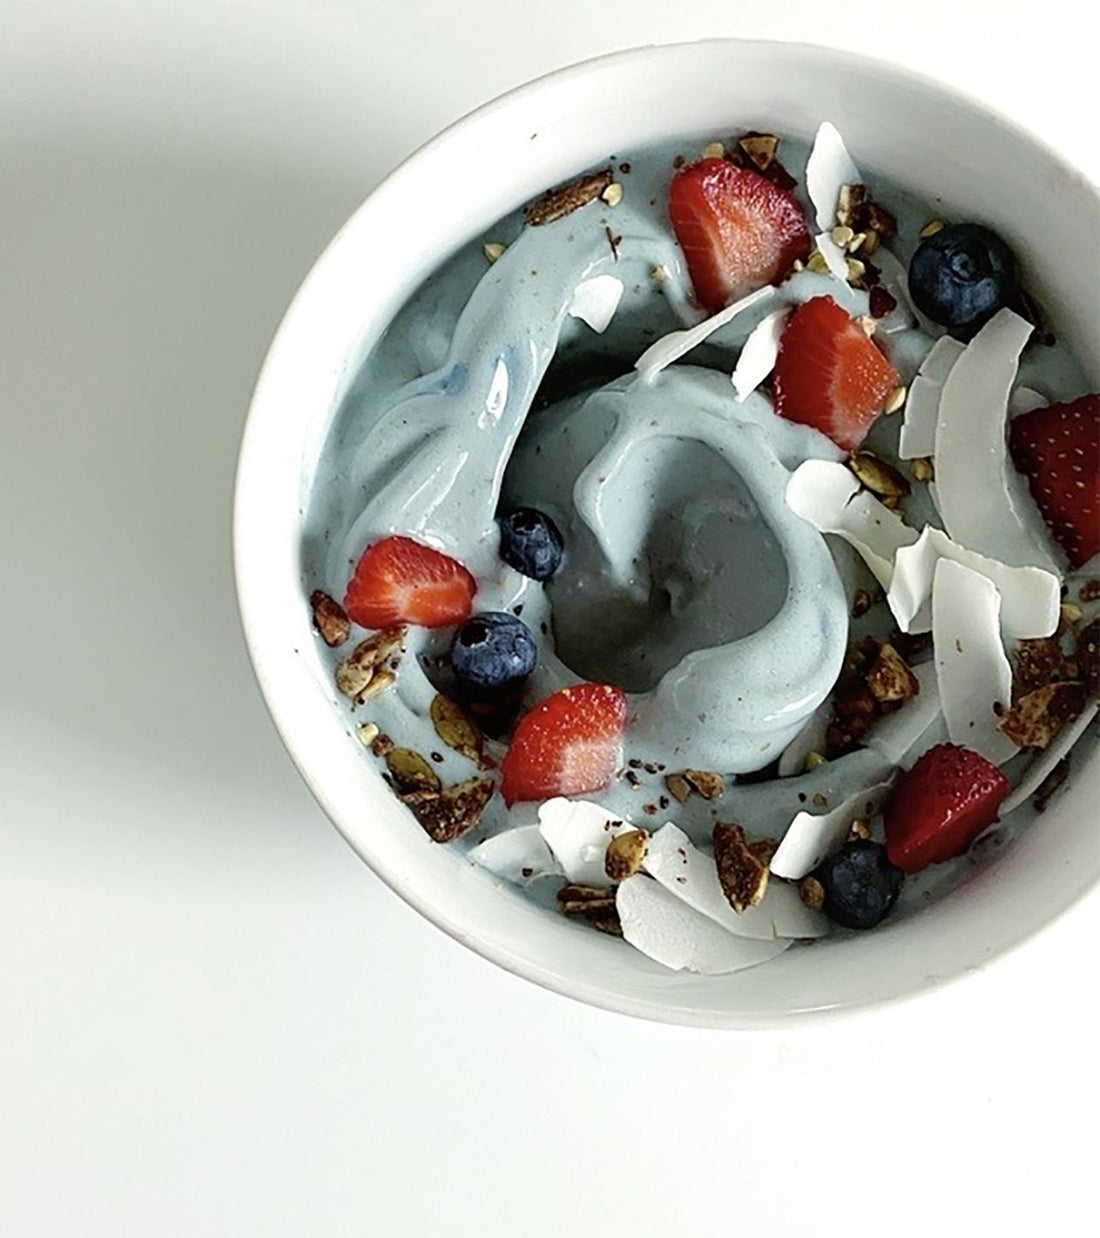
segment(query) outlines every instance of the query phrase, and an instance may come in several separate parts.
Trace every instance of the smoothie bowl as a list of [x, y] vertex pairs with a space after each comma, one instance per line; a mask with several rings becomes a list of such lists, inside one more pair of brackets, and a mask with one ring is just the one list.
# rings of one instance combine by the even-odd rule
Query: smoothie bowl
[[420, 150], [373, 194], [320, 258], [283, 322], [257, 387], [241, 453], [234, 528], [238, 589], [250, 653], [276, 726], [319, 801], [355, 849], [398, 893], [458, 940], [535, 982], [598, 1005], [668, 1021], [733, 1027], [901, 996], [974, 968], [1048, 922], [1096, 882], [1098, 565], [1098, 200], [1094, 190], [1051, 152], [975, 104], [888, 66], [820, 49], [724, 41], [631, 51], [559, 72], [484, 107]]

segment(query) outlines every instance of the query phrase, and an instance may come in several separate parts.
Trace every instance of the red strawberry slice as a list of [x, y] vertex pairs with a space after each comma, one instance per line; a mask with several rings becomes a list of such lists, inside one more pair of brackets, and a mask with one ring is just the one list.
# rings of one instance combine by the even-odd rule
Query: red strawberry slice
[[882, 411], [887, 395], [900, 384], [899, 375], [859, 324], [828, 295], [808, 301], [793, 312], [782, 335], [774, 376], [775, 411], [787, 419], [816, 428], [849, 452], [857, 449]]
[[344, 606], [351, 619], [364, 628], [379, 629], [402, 623], [434, 628], [460, 624], [469, 617], [477, 585], [472, 575], [458, 561], [404, 536], [390, 536], [373, 544], [362, 554], [347, 590]]
[[1080, 567], [1100, 551], [1100, 394], [1088, 394], [1069, 403], [1053, 405], [1017, 416], [1010, 424], [1009, 446], [1016, 468], [1028, 477], [1030, 490], [1052, 534], [1065, 551], [1073, 568]]
[[981, 755], [963, 746], [942, 743], [927, 751], [896, 785], [884, 809], [885, 836], [888, 858], [907, 873], [916, 873], [931, 864], [942, 862], [961, 854], [980, 833], [997, 820], [999, 806], [1012, 787], [1004, 775]]
[[684, 254], [698, 301], [713, 313], [747, 293], [765, 285], [783, 280], [797, 259], [807, 259], [812, 247], [811, 235], [796, 198], [757, 172], [718, 158], [708, 158], [682, 168], [673, 178], [670, 190], [669, 211], [673, 227]]
[[582, 683], [553, 694], [520, 719], [502, 765], [502, 795], [509, 806], [518, 801], [543, 800], [557, 796], [575, 796], [602, 789], [608, 784], [620, 761], [622, 736], [627, 712], [626, 695], [618, 687], [593, 683]]

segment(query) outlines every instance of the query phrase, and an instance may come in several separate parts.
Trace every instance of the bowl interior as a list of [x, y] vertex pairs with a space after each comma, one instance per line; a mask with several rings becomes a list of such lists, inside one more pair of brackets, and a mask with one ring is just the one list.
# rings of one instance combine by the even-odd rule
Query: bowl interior
[[1100, 865], [1095, 829], [1100, 760], [1095, 752], [1044, 816], [980, 876], [918, 916], [858, 938], [793, 949], [761, 968], [716, 979], [669, 973], [622, 944], [554, 916], [426, 838], [390, 792], [345, 726], [311, 631], [300, 559], [301, 516], [330, 420], [365, 355], [404, 300], [448, 255], [516, 206], [610, 154], [670, 138], [751, 128], [810, 136], [823, 118], [837, 123], [857, 161], [925, 197], [946, 215], [975, 215], [1002, 231], [1022, 256], [1029, 284], [1095, 384], [1100, 366], [1100, 200], [1091, 186], [1051, 151], [977, 104], [888, 65], [819, 48], [730, 40], [627, 51], [561, 71], [490, 103], [436, 138], [402, 165], [349, 220], [308, 277], [280, 327], [258, 383], [241, 448], [234, 532], [238, 592], [249, 649], [265, 698], [286, 745], [323, 807], [357, 852], [403, 897], [458, 940], [540, 984], [599, 1005], [657, 1019], [717, 1026], [760, 1024], [797, 1013], [856, 1005], [907, 994], [975, 967], [1050, 921], [1096, 881]]

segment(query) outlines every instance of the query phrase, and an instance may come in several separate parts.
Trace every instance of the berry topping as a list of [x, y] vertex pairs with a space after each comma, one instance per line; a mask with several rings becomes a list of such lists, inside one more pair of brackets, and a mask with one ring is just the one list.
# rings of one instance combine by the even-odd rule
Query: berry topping
[[797, 259], [807, 259], [812, 247], [811, 236], [797, 199], [754, 169], [740, 167], [722, 158], [706, 158], [677, 172], [670, 187], [669, 212], [675, 233], [684, 253], [696, 296], [705, 308], [713, 313], [747, 293], [785, 278]]
[[969, 340], [1000, 308], [1019, 304], [1019, 286], [1016, 260], [1012, 251], [997, 234], [977, 224], [963, 223], [942, 228], [920, 244], [910, 263], [908, 279], [909, 292], [915, 305], [931, 320], [949, 328], [952, 335], [961, 340]]
[[507, 688], [525, 680], [534, 669], [537, 661], [537, 647], [533, 635], [524, 623], [514, 615], [501, 612], [486, 612], [473, 616], [455, 634], [451, 647], [451, 664], [460, 685], [466, 690], [475, 694]]
[[1016, 467], [1028, 477], [1031, 492], [1052, 534], [1065, 551], [1073, 568], [1078, 568], [1100, 551], [1100, 394], [1090, 394], [1066, 404], [1053, 405], [1019, 415], [1010, 423], [1010, 451]]
[[622, 737], [628, 708], [624, 692], [615, 686], [583, 682], [554, 694], [521, 718], [502, 764], [502, 792], [506, 803], [582, 795], [606, 787], [620, 762]]
[[390, 536], [373, 544], [362, 554], [347, 590], [344, 606], [351, 619], [362, 627], [376, 629], [404, 623], [434, 628], [460, 624], [469, 616], [477, 586], [473, 577], [460, 563], [438, 551], [402, 536]]
[[952, 744], [940, 744], [927, 751], [896, 785], [884, 809], [886, 844], [889, 859], [907, 873], [916, 873], [931, 864], [943, 862], [964, 852], [975, 838], [998, 819], [999, 806], [1012, 787], [1001, 771], [972, 749]]
[[563, 539], [557, 526], [549, 516], [534, 508], [520, 507], [498, 517], [500, 532], [500, 557], [518, 572], [534, 580], [545, 581], [555, 574], [561, 562], [563, 550]]
[[812, 298], [793, 312], [783, 332], [774, 373], [775, 410], [787, 419], [816, 428], [841, 447], [852, 452], [858, 448], [883, 409], [887, 396], [900, 384], [899, 376], [868, 335], [830, 296]]
[[833, 921], [847, 928], [866, 929], [875, 927], [890, 913], [900, 892], [904, 878], [903, 870], [891, 862], [882, 844], [868, 840], [855, 840], [847, 843], [821, 865], [814, 874], [824, 889], [824, 910]]

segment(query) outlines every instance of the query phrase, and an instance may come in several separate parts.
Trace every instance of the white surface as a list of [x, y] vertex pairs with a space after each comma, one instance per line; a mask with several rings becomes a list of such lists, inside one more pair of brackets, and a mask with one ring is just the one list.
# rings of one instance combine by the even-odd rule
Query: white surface
[[[543, 69], [623, 44], [718, 33], [811, 39], [897, 57], [973, 91], [1039, 130], [1100, 180], [1100, 148], [1089, 120], [1094, 42], [1076, 4], [978, 4], [881, 5], [876, 13], [791, 1], [767, 18], [753, 5], [559, 2], [535, 39], [496, 5], [118, 4], [0, 4], [0, 339], [3, 407], [0, 500], [5, 660], [0, 682], [0, 959], [6, 998], [0, 1023], [0, 1232], [13, 1235], [558, 1234], [565, 1218], [599, 1218], [602, 1233], [723, 1233], [730, 1217], [762, 1234], [852, 1235], [853, 1193], [862, 1215], [887, 1218], [892, 1234], [1082, 1232], [1091, 1213], [1092, 1141], [1073, 1128], [1098, 1102], [1093, 967], [1100, 903], [1095, 896], [993, 969], [911, 1004], [777, 1033], [717, 1034], [646, 1025], [571, 1004], [502, 973], [439, 934], [387, 892], [340, 841], [300, 785], [263, 714], [240, 648], [228, 569], [228, 499], [235, 446], [252, 379], [289, 294], [337, 224], [398, 158], [460, 111]], [[843, 1158], [800, 1158], [798, 1201], [785, 1163], [821, 1127], [852, 1133]], [[691, 1190], [667, 1173], [636, 1189], [638, 1150], [691, 1166]]]

